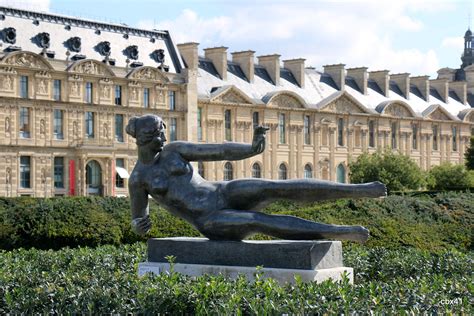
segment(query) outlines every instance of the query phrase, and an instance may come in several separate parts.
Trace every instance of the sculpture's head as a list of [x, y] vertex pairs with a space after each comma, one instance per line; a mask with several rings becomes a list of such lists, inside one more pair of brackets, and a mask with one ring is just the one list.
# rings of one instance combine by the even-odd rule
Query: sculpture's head
[[138, 117], [132, 117], [129, 121], [126, 127], [126, 132], [130, 135], [135, 138], [138, 146], [151, 145], [152, 148], [157, 151], [161, 151], [167, 139], [166, 140], [165, 132], [166, 126], [161, 117], [154, 115], [151, 114]]

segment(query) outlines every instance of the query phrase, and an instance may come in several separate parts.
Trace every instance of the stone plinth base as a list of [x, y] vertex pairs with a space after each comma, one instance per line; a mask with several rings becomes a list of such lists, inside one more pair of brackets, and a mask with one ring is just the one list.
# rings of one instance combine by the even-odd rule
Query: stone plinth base
[[240, 242], [228, 241], [210, 241], [204, 238], [171, 238], [149, 239], [148, 244], [148, 262], [139, 263], [139, 276], [148, 272], [155, 273], [170, 271], [170, 265], [165, 257], [174, 256], [174, 271], [191, 276], [199, 276], [205, 274], [215, 275], [220, 274], [234, 279], [240, 274], [253, 281], [257, 266], [262, 267], [259, 271], [263, 273], [263, 277], [273, 278], [281, 283], [294, 282], [295, 275], [299, 275], [303, 281], [314, 281], [321, 282], [328, 279], [341, 280], [344, 271], [352, 284], [353, 280], [353, 269], [343, 266], [341, 241], [289, 241], [285, 240], [271, 241], [244, 241]]
[[[262, 268], [257, 271], [263, 273], [263, 278], [272, 278], [282, 284], [287, 283], [294, 283], [296, 274], [300, 276], [303, 282], [307, 282], [311, 281], [322, 282], [331, 279], [335, 281], [341, 281], [343, 273], [345, 272], [351, 284], [353, 284], [353, 268], [345, 267], [339, 267], [335, 268], [319, 269], [313, 270], [291, 269], [267, 268]], [[190, 276], [200, 276], [205, 274], [212, 275], [222, 275], [234, 279], [243, 274], [249, 281], [253, 281], [257, 272], [256, 267], [232, 266], [211, 265], [183, 264], [175, 263], [173, 267], [174, 271]], [[157, 274], [165, 272], [170, 272], [170, 263], [147, 262], [139, 263], [138, 270], [138, 275], [142, 276], [147, 273], [152, 273]]]

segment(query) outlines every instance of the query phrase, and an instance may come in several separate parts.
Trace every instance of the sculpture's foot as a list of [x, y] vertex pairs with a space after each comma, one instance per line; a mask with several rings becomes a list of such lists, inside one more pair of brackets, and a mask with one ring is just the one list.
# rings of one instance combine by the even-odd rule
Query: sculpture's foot
[[379, 198], [380, 197], [386, 197], [387, 195], [387, 190], [386, 186], [382, 183], [378, 181], [374, 181], [376, 182], [371, 182], [366, 184], [367, 186], [367, 193], [368, 193], [367, 197]]
[[368, 240], [369, 236], [369, 230], [366, 228], [362, 226], [351, 226], [349, 231], [346, 233], [339, 234], [337, 237], [333, 237], [331, 238], [343, 240], [348, 240], [356, 242], [363, 244], [364, 243]]

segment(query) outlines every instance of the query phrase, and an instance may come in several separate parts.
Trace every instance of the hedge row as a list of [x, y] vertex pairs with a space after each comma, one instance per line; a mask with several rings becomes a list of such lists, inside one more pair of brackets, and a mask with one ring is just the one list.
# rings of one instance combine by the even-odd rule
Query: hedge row
[[413, 249], [388, 250], [381, 248], [364, 249], [358, 246], [345, 251], [345, 265], [354, 267], [356, 273], [354, 287], [347, 282], [333, 283], [328, 281], [321, 284], [298, 282], [294, 285], [279, 286], [275, 281], [259, 278], [252, 284], [242, 277], [236, 280], [207, 276], [192, 278], [175, 273], [137, 278], [137, 263], [145, 259], [145, 246], [143, 242], [132, 245], [104, 246], [93, 249], [88, 248], [64, 249], [57, 251], [26, 250], [0, 251], [0, 314], [143, 314], [150, 315], [163, 314], [264, 315], [294, 314], [298, 315], [367, 314], [406, 314], [410, 315], [427, 314], [456, 314], [473, 315], [474, 287], [472, 281], [472, 267], [474, 257], [472, 253], [442, 252], [435, 254]]
[[[151, 216], [154, 226], [148, 236], [139, 237], [130, 230], [130, 202], [127, 198], [74, 197], [42, 199], [23, 197], [21, 198], [0, 198], [0, 248], [5, 249], [24, 248], [58, 249], [64, 246], [96, 246], [102, 244], [112, 244], [133, 243], [150, 237], [189, 236], [199, 236], [198, 232], [186, 222], [170, 214], [152, 202], [150, 208]], [[390, 196], [384, 199], [349, 199], [302, 206], [291, 203], [276, 203], [265, 209], [268, 213], [292, 215], [321, 222], [339, 224], [360, 224], [369, 228], [371, 235], [368, 243], [369, 247], [382, 246], [390, 248], [405, 246], [429, 250], [449, 249], [453, 248], [464, 251], [473, 249], [474, 214], [474, 193], [465, 192], [461, 193], [450, 192], [431, 195], [407, 196]], [[269, 238], [265, 236], [255, 236], [259, 239]]]

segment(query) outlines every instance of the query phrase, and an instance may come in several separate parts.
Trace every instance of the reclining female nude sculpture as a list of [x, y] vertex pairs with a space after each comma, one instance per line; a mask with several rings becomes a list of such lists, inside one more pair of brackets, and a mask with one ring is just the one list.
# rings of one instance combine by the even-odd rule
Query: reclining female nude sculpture
[[221, 144], [197, 144], [181, 141], [176, 141], [166, 145], [165, 125], [160, 117], [152, 115], [131, 118], [126, 128], [127, 133], [136, 139], [138, 150], [138, 161], [129, 180], [133, 231], [139, 234], [146, 234], [151, 228], [148, 204], [149, 195], [173, 214], [191, 223], [198, 231], [211, 240], [230, 240], [239, 241], [254, 234], [259, 233], [279, 238], [295, 240], [336, 239], [366, 242], [370, 231], [361, 226], [347, 226], [323, 224], [285, 215], [268, 215], [257, 211], [272, 202], [279, 200], [310, 202], [341, 198], [381, 197], [386, 195], [386, 187], [380, 182], [361, 184], [344, 184], [312, 179], [280, 180], [256, 179], [257, 178], [215, 182], [207, 181], [194, 171], [190, 161], [240, 160], [262, 153], [265, 147], [265, 134], [268, 129], [261, 126], [255, 128], [252, 144], [230, 142]]

